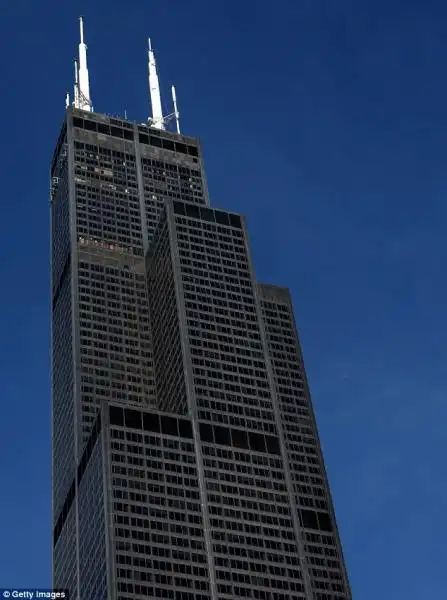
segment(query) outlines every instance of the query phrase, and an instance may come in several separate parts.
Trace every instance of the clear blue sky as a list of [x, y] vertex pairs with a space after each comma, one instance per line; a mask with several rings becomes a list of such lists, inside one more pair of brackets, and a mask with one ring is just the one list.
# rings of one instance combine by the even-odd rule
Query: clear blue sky
[[96, 110], [143, 120], [148, 116], [145, 41], [149, 34], [155, 47], [166, 101], [170, 82], [177, 85], [184, 132], [202, 138], [212, 204], [247, 214], [258, 279], [291, 287], [355, 600], [422, 600], [445, 597], [447, 371], [446, 280], [447, 244], [447, 4], [441, 0], [244, 0], [105, 0], [66, 2], [43, 0], [3, 0], [0, 10], [1, 167], [0, 236], [0, 474], [0, 587], [50, 585], [50, 457], [48, 164], [63, 116], [65, 94], [72, 82], [72, 60], [78, 46], [78, 14], [85, 14], [92, 96]]

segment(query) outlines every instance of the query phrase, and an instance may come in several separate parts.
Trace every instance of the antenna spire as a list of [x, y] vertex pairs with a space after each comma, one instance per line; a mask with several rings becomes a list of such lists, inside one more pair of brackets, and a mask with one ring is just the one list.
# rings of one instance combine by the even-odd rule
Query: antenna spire
[[78, 64], [76, 60], [74, 60], [74, 107], [78, 109], [80, 108], [79, 101], [79, 89], [78, 68]]
[[179, 118], [180, 116], [178, 110], [176, 94], [175, 86], [173, 84], [172, 87], [172, 96], [174, 112], [174, 115], [176, 123], [176, 129], [178, 134], [180, 134], [180, 129]]
[[87, 111], [92, 112], [93, 110], [92, 104], [90, 96], [89, 77], [87, 65], [87, 47], [84, 41], [84, 27], [83, 18], [81, 15], [80, 20], [80, 32], [79, 55], [78, 87], [78, 104], [77, 108]]
[[155, 58], [150, 39], [148, 37], [148, 60], [149, 82], [150, 97], [151, 101], [152, 113], [151, 126], [158, 129], [163, 130], [165, 129], [164, 121], [161, 103], [161, 97], [158, 77]]

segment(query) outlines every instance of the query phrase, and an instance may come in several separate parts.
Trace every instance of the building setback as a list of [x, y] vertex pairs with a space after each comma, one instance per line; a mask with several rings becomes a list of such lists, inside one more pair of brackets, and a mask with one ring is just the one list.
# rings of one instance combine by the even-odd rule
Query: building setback
[[[74, 105], [69, 104], [51, 164], [53, 445], [53, 586], [70, 589], [70, 598], [82, 600], [136, 600], [159, 597], [175, 600], [227, 600], [244, 597], [265, 600], [351, 600], [351, 596], [288, 289], [256, 283], [249, 248], [244, 216], [210, 207], [199, 140], [180, 134], [175, 103], [177, 132], [170, 132], [157, 110], [148, 124], [138, 124], [92, 111], [81, 22], [80, 58]], [[149, 48], [152, 104], [157, 109], [155, 58]]]

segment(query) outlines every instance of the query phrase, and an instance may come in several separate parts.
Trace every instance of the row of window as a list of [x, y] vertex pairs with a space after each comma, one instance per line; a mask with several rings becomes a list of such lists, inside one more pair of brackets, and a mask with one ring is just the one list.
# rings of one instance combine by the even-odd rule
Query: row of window
[[219, 210], [212, 209], [183, 202], [179, 202], [175, 201], [173, 204], [175, 214], [181, 215], [214, 223], [238, 228], [242, 230], [242, 224], [241, 217], [236, 214], [229, 213]]
[[[110, 423], [117, 426], [124, 426], [134, 429], [192, 439], [192, 426], [189, 420], [161, 414], [143, 412], [133, 409], [124, 409], [120, 407], [111, 405], [109, 409]], [[200, 422], [200, 437], [203, 442], [211, 443], [259, 452], [280, 455], [279, 439], [275, 436], [214, 425]]]
[[[106, 123], [97, 122], [92, 120], [73, 117], [73, 127], [130, 141], [134, 140], [134, 132], [132, 129], [124, 128], [122, 123], [116, 126]], [[198, 157], [198, 150], [197, 146], [190, 145], [165, 138], [161, 138], [149, 129], [151, 136], [145, 133], [139, 132], [139, 142], [145, 144], [184, 154], [188, 154], [194, 157]]]
[[117, 426], [125, 426], [133, 429], [146, 431], [156, 433], [160, 433], [173, 436], [193, 439], [191, 422], [186, 419], [178, 418], [167, 415], [161, 415], [154, 413], [141, 412], [133, 409], [124, 409], [120, 407], [111, 405], [109, 409], [110, 424]]
[[207, 424], [208, 423], [200, 423], [200, 437], [203, 442], [212, 443], [225, 446], [229, 446], [252, 451], [280, 455], [280, 448], [279, 440], [276, 436], [266, 435], [260, 433]]

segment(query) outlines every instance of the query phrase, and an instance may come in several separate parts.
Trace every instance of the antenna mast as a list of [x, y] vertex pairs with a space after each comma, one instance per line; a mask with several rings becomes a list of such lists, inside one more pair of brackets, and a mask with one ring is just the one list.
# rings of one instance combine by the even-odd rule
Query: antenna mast
[[79, 90], [78, 69], [78, 64], [76, 60], [74, 62], [74, 107], [78, 109], [80, 108], [79, 99]]
[[177, 104], [176, 92], [175, 87], [176, 86], [172, 85], [172, 96], [174, 111], [173, 115], [174, 115], [176, 123], [176, 129], [178, 134], [180, 134], [179, 114]]
[[177, 133], [180, 134], [179, 116], [175, 86], [171, 88], [174, 113], [163, 116], [161, 101], [161, 95], [154, 52], [152, 48], [150, 38], [148, 38], [148, 60], [149, 82], [149, 87], [152, 112], [152, 118], [149, 118], [149, 126], [162, 130], [166, 130], [166, 126], [171, 120], [175, 119]]
[[80, 20], [80, 33], [79, 54], [78, 89], [78, 104], [77, 108], [90, 112], [94, 111], [93, 110], [92, 104], [90, 96], [89, 79], [87, 64], [87, 47], [84, 41], [84, 27], [83, 18], [81, 15]]
[[155, 58], [150, 39], [148, 37], [148, 61], [149, 81], [149, 85], [152, 113], [152, 117], [150, 121], [151, 126], [158, 129], [163, 130], [165, 129], [161, 103], [161, 97], [158, 77]]

